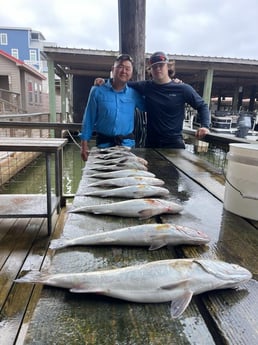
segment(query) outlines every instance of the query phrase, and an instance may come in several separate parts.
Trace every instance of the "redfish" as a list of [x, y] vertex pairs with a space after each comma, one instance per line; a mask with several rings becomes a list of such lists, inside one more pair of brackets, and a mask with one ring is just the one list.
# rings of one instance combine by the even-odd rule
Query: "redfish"
[[210, 240], [208, 236], [201, 231], [185, 226], [175, 225], [167, 223], [163, 224], [154, 223], [152, 224], [145, 224], [122, 228], [110, 231], [105, 231], [71, 239], [63, 238], [52, 240], [49, 249], [55, 249], [79, 245], [118, 245], [141, 246], [149, 246], [149, 250], [155, 250], [163, 247], [169, 245], [175, 246], [181, 244], [197, 244], [199, 245], [208, 243]]
[[161, 179], [155, 177], [135, 176], [128, 176], [130, 177], [122, 178], [118, 178], [108, 179], [102, 180], [88, 184], [88, 187], [99, 187], [116, 186], [121, 187], [142, 184], [146, 185], [159, 186], [163, 186], [165, 182]]
[[172, 318], [177, 318], [183, 313], [191, 301], [193, 295], [197, 295], [210, 290], [230, 288], [237, 288], [240, 283], [244, 283], [251, 279], [252, 275], [248, 270], [238, 265], [214, 260], [190, 259], [173, 259], [169, 260], [162, 260], [121, 268], [81, 273], [70, 273], [46, 274], [36, 271], [32, 271], [23, 277], [14, 281], [20, 283], [37, 283], [69, 289], [72, 293], [96, 293], [123, 300], [141, 303], [158, 303], [171, 301], [170, 313]]
[[181, 212], [183, 210], [183, 206], [171, 201], [160, 199], [146, 198], [148, 199], [132, 199], [124, 201], [103, 204], [97, 205], [92, 205], [77, 207], [68, 211], [74, 213], [88, 213], [108, 215], [127, 217], [137, 217], [140, 219], [147, 219], [153, 216], [159, 215], [165, 213], [173, 214]]
[[103, 189], [91, 191], [82, 194], [85, 196], [89, 196], [104, 197], [102, 198], [109, 197], [120, 197], [129, 199], [132, 198], [137, 198], [152, 197], [156, 196], [163, 197], [167, 196], [169, 194], [169, 190], [163, 187], [144, 184], [139, 184], [135, 185], [132, 185], [128, 186], [109, 189]]

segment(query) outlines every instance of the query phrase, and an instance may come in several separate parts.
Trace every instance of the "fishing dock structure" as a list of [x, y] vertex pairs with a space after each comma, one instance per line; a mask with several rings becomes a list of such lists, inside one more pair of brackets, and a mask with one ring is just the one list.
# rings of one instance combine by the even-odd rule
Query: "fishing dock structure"
[[[73, 237], [139, 224], [139, 219], [83, 214], [65, 214], [65, 219], [59, 216], [59, 222], [64, 221], [63, 227], [57, 226], [50, 239], [43, 230], [45, 221], [33, 223], [20, 219], [10, 228], [11, 220], [2, 219], [1, 224], [5, 234], [1, 231], [1, 247], [10, 245], [12, 232], [22, 240], [16, 241], [1, 271], [1, 285], [4, 281], [4, 273], [12, 262], [16, 262], [15, 268], [2, 290], [2, 302], [0, 335], [7, 340], [6, 344], [44, 344], [49, 343], [64, 344], [147, 344], [233, 344], [256, 344], [257, 336], [257, 274], [258, 270], [256, 256], [258, 245], [257, 233], [258, 223], [242, 218], [223, 209], [224, 176], [209, 165], [191, 153], [184, 151], [179, 154], [177, 150], [134, 149], [134, 153], [149, 161], [149, 170], [165, 181], [165, 185], [169, 190], [172, 198], [184, 206], [183, 213], [175, 215], [162, 215], [158, 221], [189, 226], [202, 230], [210, 236], [211, 242], [205, 246], [181, 246], [164, 248], [154, 251], [139, 247], [72, 247], [54, 251], [48, 249], [49, 241], [60, 236]], [[47, 270], [51, 273], [72, 272], [80, 272], [126, 266], [149, 261], [178, 258], [184, 257], [218, 259], [239, 264], [249, 269], [253, 275], [253, 279], [240, 286], [239, 290], [216, 290], [195, 296], [186, 311], [177, 319], [171, 319], [169, 309], [171, 303], [151, 304], [140, 304], [127, 302], [92, 294], [73, 294], [63, 289], [24, 284], [14, 284], [11, 280], [31, 269]], [[68, 209], [83, 204], [111, 202], [115, 199], [79, 196], [93, 179], [83, 173], [78, 192]], [[19, 234], [19, 222], [23, 223], [23, 235]], [[30, 242], [29, 249], [25, 249], [26, 242]], [[153, 223], [157, 218], [147, 220]]]

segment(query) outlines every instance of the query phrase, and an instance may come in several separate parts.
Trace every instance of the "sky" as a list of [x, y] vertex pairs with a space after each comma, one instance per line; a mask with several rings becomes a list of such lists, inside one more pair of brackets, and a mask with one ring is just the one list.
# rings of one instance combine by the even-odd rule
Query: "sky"
[[[258, 60], [258, 0], [146, 0], [146, 33], [145, 50], [148, 54], [157, 51], [163, 51], [168, 54], [219, 57], [254, 59]], [[0, 17], [0, 26], [15, 27], [24, 27], [39, 31], [44, 35], [46, 41], [55, 43], [60, 47], [109, 50], [119, 51], [118, 6], [118, 0], [74, 0], [70, 1], [58, 0], [0, 0], [5, 6], [1, 6]]]

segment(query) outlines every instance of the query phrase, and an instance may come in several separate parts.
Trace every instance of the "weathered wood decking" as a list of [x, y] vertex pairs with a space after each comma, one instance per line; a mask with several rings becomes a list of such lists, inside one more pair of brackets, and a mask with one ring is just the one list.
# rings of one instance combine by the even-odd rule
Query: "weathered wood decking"
[[[17, 344], [22, 344], [27, 330], [27, 327], [41, 292], [41, 286], [26, 286], [17, 284], [13, 284], [13, 280], [22, 272], [32, 268], [39, 269], [51, 259], [47, 253], [50, 238], [47, 234], [47, 223], [46, 219], [40, 218], [6, 218], [0, 220], [0, 344], [8, 345]], [[63, 229], [63, 223], [66, 215], [64, 207], [58, 219], [55, 215], [53, 221], [57, 221], [54, 231], [52, 236], [59, 236]]]
[[[50, 267], [47, 259], [44, 265], [51, 272], [78, 272], [104, 268], [121, 267], [136, 263], [169, 258], [186, 257], [213, 258], [238, 263], [251, 270], [254, 276], [250, 282], [241, 286], [240, 291], [228, 290], [218, 290], [196, 296], [182, 316], [178, 319], [172, 321], [169, 314], [169, 303], [157, 304], [138, 304], [92, 295], [84, 295], [72, 294], [65, 290], [46, 287], [32, 286], [24, 284], [11, 284], [20, 270], [25, 271], [32, 268], [40, 268], [48, 246], [49, 238], [32, 224], [27, 227], [23, 225], [21, 243], [15, 243], [9, 252], [17, 255], [0, 275], [0, 286], [6, 286], [10, 293], [3, 299], [1, 290], [1, 301], [4, 300], [0, 323], [0, 344], [4, 334], [7, 345], [15, 343], [14, 329], [21, 323], [18, 344], [25, 338], [24, 344], [56, 344], [119, 345], [194, 344], [198, 345], [223, 344], [231, 345], [240, 344], [256, 345], [258, 333], [257, 310], [258, 274], [257, 251], [258, 247], [257, 222], [250, 223], [243, 219], [223, 210], [223, 205], [220, 200], [223, 195], [223, 188], [216, 173], [204, 166], [197, 164], [192, 156], [174, 154], [170, 150], [158, 152], [140, 149], [135, 152], [149, 161], [149, 170], [166, 181], [166, 187], [170, 190], [172, 198], [182, 202], [185, 209], [181, 215], [162, 216], [160, 221], [183, 224], [206, 231], [211, 238], [211, 243], [206, 247], [189, 246], [171, 247], [149, 252], [146, 248], [116, 247], [77, 247], [64, 249], [54, 252]], [[74, 237], [92, 232], [113, 229], [124, 226], [138, 224], [139, 220], [115, 217], [75, 214], [69, 214], [63, 230], [65, 236]], [[112, 201], [98, 198], [76, 196], [73, 205], [96, 202], [103, 203]], [[9, 261], [2, 256], [2, 250], [12, 237], [11, 233], [6, 239], [0, 230], [0, 263]], [[86, 189], [87, 179], [84, 175], [79, 188], [79, 192]], [[23, 241], [30, 243], [29, 249], [24, 249]], [[16, 262], [16, 273], [12, 272], [13, 268], [12, 261]], [[19, 229], [14, 226], [12, 231], [19, 234]], [[24, 320], [22, 319], [27, 305], [28, 311]], [[60, 229], [52, 236], [59, 237]], [[34, 313], [33, 312], [38, 296], [39, 300]]]

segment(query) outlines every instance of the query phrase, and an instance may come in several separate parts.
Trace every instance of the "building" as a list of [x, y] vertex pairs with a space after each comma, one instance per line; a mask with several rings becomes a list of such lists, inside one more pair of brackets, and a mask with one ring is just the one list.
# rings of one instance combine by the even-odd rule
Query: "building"
[[56, 44], [52, 43], [46, 42], [45, 38], [41, 32], [27, 28], [1, 27], [0, 28], [0, 50], [4, 51], [10, 55], [24, 62], [28, 65], [36, 69], [41, 73], [47, 73], [47, 65], [40, 53], [43, 49], [44, 46], [49, 45], [53, 46]]
[[35, 69], [26, 64], [22, 61], [1, 50], [0, 51], [0, 114], [17, 113], [28, 113], [43, 112], [48, 110], [48, 95], [44, 94], [42, 82], [46, 80], [46, 77]]

